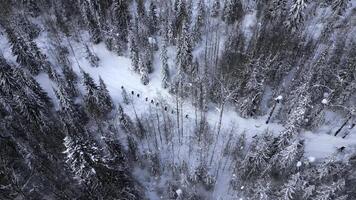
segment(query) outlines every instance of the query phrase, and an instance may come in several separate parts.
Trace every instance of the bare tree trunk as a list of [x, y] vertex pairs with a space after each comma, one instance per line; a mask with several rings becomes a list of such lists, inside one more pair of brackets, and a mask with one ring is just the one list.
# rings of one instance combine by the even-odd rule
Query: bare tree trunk
[[334, 136], [337, 136], [346, 125], [351, 118], [351, 116], [348, 117], [348, 118], [342, 125], [335, 133]]
[[159, 134], [161, 146], [162, 146], [162, 136], [160, 126], [160, 121], [158, 113], [156, 112], [157, 126], [157, 127]]
[[215, 149], [218, 142], [219, 137], [221, 130], [222, 119], [225, 105], [225, 102], [227, 101], [223, 100], [222, 104], [221, 102], [220, 111], [218, 124], [217, 133], [216, 140], [213, 147], [211, 158], [209, 164], [211, 165], [215, 152]]
[[275, 102], [272, 109], [269, 114], [267, 121], [266, 119], [266, 124], [268, 124], [273, 114], [277, 104], [277, 102]]
[[176, 99], [176, 114], [177, 130], [179, 143], [181, 143], [180, 132], [180, 125], [179, 120], [180, 122], [179, 117], [180, 117], [179, 112], [179, 101], [178, 92], [177, 90]]

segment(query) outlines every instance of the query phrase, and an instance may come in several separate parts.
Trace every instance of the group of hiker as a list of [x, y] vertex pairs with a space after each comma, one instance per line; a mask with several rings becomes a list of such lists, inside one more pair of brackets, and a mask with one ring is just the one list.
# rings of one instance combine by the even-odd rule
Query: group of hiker
[[[156, 106], [157, 108], [159, 105], [159, 103], [154, 101], [152, 98], [150, 101], [150, 103]], [[164, 106], [164, 111], [167, 112], [168, 112], [168, 106]], [[132, 89], [131, 94], [133, 97], [135, 94], [135, 93]], [[140, 94], [138, 92], [136, 95], [137, 98], [140, 98]], [[148, 102], [149, 102], [149, 98], [147, 97], [145, 97], [145, 101]], [[175, 114], [175, 111], [173, 110], [171, 110], [171, 114]], [[189, 116], [188, 113], [187, 115], [186, 113], [185, 118], [187, 118], [188, 120]], [[124, 90], [124, 86], [120, 86], [122, 87], [120, 88]]]

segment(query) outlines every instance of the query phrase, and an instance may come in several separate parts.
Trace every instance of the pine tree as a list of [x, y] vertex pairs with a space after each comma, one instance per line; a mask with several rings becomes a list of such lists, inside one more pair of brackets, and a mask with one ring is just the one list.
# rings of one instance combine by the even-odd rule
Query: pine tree
[[98, 96], [99, 90], [98, 86], [97, 86], [92, 78], [89, 74], [83, 71], [82, 70], [83, 78], [83, 84], [85, 87], [86, 93], [84, 97], [85, 106], [88, 113], [95, 118], [101, 118], [103, 115], [101, 108], [99, 104]]
[[225, 3], [223, 10], [223, 20], [228, 24], [234, 24], [234, 23], [242, 18], [244, 14], [243, 12], [242, 4], [240, 0], [227, 0]]
[[194, 42], [196, 43], [200, 41], [201, 40], [202, 30], [201, 30], [205, 23], [205, 17], [206, 13], [205, 9], [206, 5], [205, 6], [204, 0], [200, 0], [198, 3], [198, 9], [195, 23], [193, 28], [194, 36]]
[[162, 86], [163, 88], [167, 88], [169, 85], [170, 74], [169, 71], [168, 61], [167, 48], [165, 40], [161, 48], [161, 52], [160, 57], [162, 64], [161, 68], [162, 80]]
[[221, 6], [220, 0], [214, 0], [212, 9], [211, 14], [211, 16], [215, 18], [215, 17], [219, 16], [220, 12]]
[[304, 21], [305, 20], [304, 11], [307, 5], [306, 2], [306, 0], [294, 0], [293, 4], [292, 4], [289, 12], [289, 16], [286, 22], [285, 23], [286, 27], [292, 30], [293, 31], [297, 30], [299, 27]]
[[316, 191], [317, 195], [313, 198], [316, 200], [333, 200], [331, 199], [339, 200], [343, 200], [348, 199], [348, 195], [346, 194], [345, 193], [345, 182], [344, 178], [330, 184], [324, 184], [317, 188]]
[[270, 155], [271, 136], [268, 132], [266, 134], [262, 136], [258, 136], [254, 139], [251, 149], [247, 154], [242, 162], [241, 166], [239, 167], [241, 170], [239, 173], [241, 177], [244, 181], [252, 179], [254, 180], [255, 179], [259, 176], [261, 176], [270, 170], [271, 166], [269, 165]]
[[280, 150], [281, 149], [277, 149], [278, 153], [273, 156], [271, 160], [273, 167], [274, 170], [276, 170], [276, 173], [281, 175], [286, 174], [284, 175], [289, 174], [295, 170], [297, 162], [300, 160], [304, 152], [304, 143], [298, 140], [295, 140], [295, 141], [285, 148]]
[[13, 74], [13, 71], [11, 67], [2, 55], [0, 55], [0, 88], [1, 94], [7, 97], [11, 98], [11, 96], [10, 95], [14, 93], [12, 92], [19, 90], [21, 86], [16, 80]]
[[303, 181], [299, 172], [297, 173], [292, 175], [288, 182], [284, 184], [279, 192], [279, 199], [282, 200], [290, 200], [299, 199], [299, 198], [303, 183]]
[[142, 20], [140, 19], [144, 20], [146, 13], [145, 4], [143, 0], [136, 0], [137, 6], [137, 13], [140, 20]]
[[92, 7], [94, 7], [91, 1], [78, 1], [79, 5], [78, 5], [81, 10], [81, 14], [87, 27], [89, 31], [91, 41], [95, 44], [97, 44], [101, 42], [102, 40], [102, 35], [99, 24], [98, 19], [100, 19], [95, 16], [95, 9]]
[[21, 32], [21, 35], [25, 35], [31, 41], [39, 36], [41, 30], [40, 29], [37, 25], [30, 22], [28, 18], [24, 15], [21, 14], [15, 17], [17, 18], [13, 20], [16, 24], [18, 31]]
[[139, 68], [139, 63], [140, 59], [139, 57], [138, 40], [138, 19], [137, 16], [132, 24], [132, 28], [131, 26], [129, 34], [130, 50], [130, 57], [132, 62], [132, 66], [134, 71], [138, 72]]
[[185, 73], [189, 73], [191, 69], [193, 56], [192, 53], [192, 48], [190, 35], [191, 35], [189, 31], [189, 25], [186, 23], [184, 23], [183, 29], [178, 41], [178, 46], [176, 62], [178, 69], [178, 73], [182, 74]]
[[187, 23], [188, 23], [186, 5], [186, 1], [184, 0], [176, 0], [175, 3], [175, 17], [173, 27], [173, 37], [176, 38], [180, 35], [183, 29], [184, 24]]
[[90, 64], [91, 64], [92, 67], [99, 67], [99, 61], [100, 61], [99, 57], [92, 52], [89, 48], [88, 45], [85, 45], [87, 56], [86, 58], [88, 59]]
[[152, 2], [151, 0], [149, 10], [148, 16], [149, 14], [149, 25], [150, 35], [154, 35], [157, 32], [158, 28], [158, 23], [157, 8], [156, 4], [153, 0]]
[[122, 86], [121, 89], [122, 90], [121, 93], [124, 104], [128, 105], [130, 102], [130, 100], [127, 93], [126, 89]]
[[41, 70], [47, 69], [47, 64], [45, 55], [41, 53], [36, 44], [32, 41], [26, 41], [25, 37], [20, 36], [16, 36], [18, 35], [12, 30], [8, 29], [6, 31], [10, 42], [12, 46], [12, 50], [13, 54], [17, 56], [16, 61], [22, 66], [28, 69], [32, 74], [37, 75], [38, 75]]
[[342, 15], [344, 13], [348, 6], [350, 0], [335, 0], [333, 1], [332, 2], [332, 9], [334, 13], [338, 15]]
[[40, 85], [34, 78], [24, 71], [22, 69], [16, 68], [14, 71], [14, 76], [17, 81], [21, 86], [23, 89], [25, 86], [29, 88], [34, 92], [37, 97], [38, 95], [38, 101], [50, 108], [53, 106], [51, 100], [48, 96], [48, 95], [43, 89]]
[[102, 111], [101, 112], [105, 114], [105, 113], [109, 113], [113, 108], [114, 106], [110, 95], [108, 90], [107, 89], [106, 85], [102, 79], [103, 78], [99, 77], [99, 86], [98, 97], [98, 101], [99, 107], [100, 107]]
[[64, 137], [64, 145], [67, 149], [63, 152], [66, 156], [66, 160], [65, 160], [72, 172], [76, 175], [76, 179], [78, 180], [80, 184], [84, 185], [85, 191], [90, 193], [88, 194], [93, 197], [101, 194], [94, 194], [98, 192], [95, 190], [95, 185], [98, 181], [96, 177], [96, 171], [94, 167], [93, 169], [93, 164], [100, 161], [100, 155], [98, 146], [91, 142], [88, 142], [91, 140], [85, 140], [84, 138], [69, 136]]
[[114, 26], [112, 27], [113, 31], [113, 42], [114, 50], [119, 53], [119, 55], [127, 49], [128, 34], [129, 30], [130, 19], [129, 6], [127, 1], [123, 0], [114, 0], [112, 7], [112, 21]]
[[64, 76], [65, 81], [65, 85], [67, 92], [68, 90], [68, 95], [70, 95], [72, 97], [76, 97], [78, 95], [78, 91], [77, 90], [76, 85], [78, 78], [77, 74], [73, 71], [72, 67], [71, 67], [68, 65], [63, 65], [62, 68], [62, 72]]
[[271, 20], [276, 20], [278, 21], [286, 15], [288, 11], [287, 10], [287, 0], [273, 0], [269, 5], [269, 11], [268, 13], [271, 18]]
[[140, 58], [139, 67], [139, 71], [141, 78], [141, 82], [143, 85], [147, 85], [149, 83], [149, 79], [148, 75], [149, 71], [146, 64], [145, 60], [141, 59]]
[[271, 179], [271, 177], [265, 177], [267, 178], [258, 179], [254, 185], [251, 192], [251, 198], [255, 200], [267, 200], [271, 199], [271, 195], [270, 194], [272, 189], [271, 185], [271, 181], [268, 179]]
[[38, 2], [34, 0], [22, 0], [21, 2], [24, 6], [24, 7], [29, 14], [30, 16], [34, 17], [38, 17], [40, 15], [41, 11], [39, 5], [37, 4]]
[[66, 90], [62, 84], [60, 84], [58, 90], [53, 89], [59, 102], [60, 108], [60, 114], [62, 122], [66, 125], [69, 125], [75, 128], [80, 121], [85, 121], [83, 116], [79, 111], [73, 100], [70, 95], [66, 92]]

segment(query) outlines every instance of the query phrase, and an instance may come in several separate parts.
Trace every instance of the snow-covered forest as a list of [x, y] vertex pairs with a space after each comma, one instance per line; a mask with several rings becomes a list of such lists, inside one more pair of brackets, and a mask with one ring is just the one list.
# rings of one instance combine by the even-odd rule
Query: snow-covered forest
[[356, 0], [61, 0], [0, 0], [0, 200], [7, 200], [262, 200], [356, 200]]

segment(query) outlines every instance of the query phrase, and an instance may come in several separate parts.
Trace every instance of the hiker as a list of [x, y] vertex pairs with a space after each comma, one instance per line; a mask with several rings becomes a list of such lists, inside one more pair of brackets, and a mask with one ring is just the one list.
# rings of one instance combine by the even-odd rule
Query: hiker
[[344, 151], [346, 147], [344, 146], [343, 146], [339, 148], [338, 149], [339, 152], [343, 152]]
[[134, 95], [134, 91], [131, 91], [131, 94]]
[[187, 115], [186, 113], [185, 118], [189, 119], [187, 118], [189, 117], [188, 114]]
[[140, 94], [137, 94], [138, 99], [140, 96]]
[[146, 103], [148, 101], [148, 97], [146, 97], [145, 99]]
[[165, 106], [164, 110], [167, 111], [167, 106]]
[[151, 101], [152, 105], [154, 102], [152, 99]]

